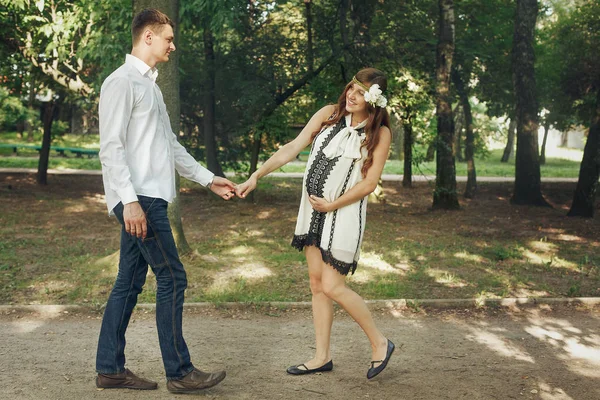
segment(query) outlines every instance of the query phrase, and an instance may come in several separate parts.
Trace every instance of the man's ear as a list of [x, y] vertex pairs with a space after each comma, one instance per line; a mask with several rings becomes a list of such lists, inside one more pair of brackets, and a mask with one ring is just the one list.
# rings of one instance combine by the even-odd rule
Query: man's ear
[[142, 37], [143, 40], [147, 45], [151, 45], [153, 36], [153, 32], [149, 29], [146, 29], [143, 34]]

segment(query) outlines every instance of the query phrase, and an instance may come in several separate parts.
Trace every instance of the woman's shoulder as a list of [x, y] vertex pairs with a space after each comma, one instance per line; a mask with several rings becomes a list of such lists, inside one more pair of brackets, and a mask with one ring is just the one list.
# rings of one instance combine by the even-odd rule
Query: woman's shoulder
[[318, 111], [315, 114], [319, 119], [321, 122], [325, 122], [333, 117], [337, 114], [337, 104], [330, 104], [323, 107]]

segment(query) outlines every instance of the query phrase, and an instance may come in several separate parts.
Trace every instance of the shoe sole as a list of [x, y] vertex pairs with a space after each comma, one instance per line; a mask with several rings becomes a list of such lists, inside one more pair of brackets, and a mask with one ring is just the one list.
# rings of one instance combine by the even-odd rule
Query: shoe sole
[[204, 390], [215, 386], [224, 380], [227, 374], [223, 374], [223, 376], [210, 383], [205, 386], [197, 388], [191, 389], [171, 389], [167, 387], [167, 388], [170, 393], [179, 394], [193, 394], [198, 393], [204, 391]]
[[154, 387], [138, 387], [118, 386], [103, 386], [99, 385], [96, 381], [96, 387], [99, 389], [122, 389], [141, 390], [154, 390], [158, 389], [158, 384]]

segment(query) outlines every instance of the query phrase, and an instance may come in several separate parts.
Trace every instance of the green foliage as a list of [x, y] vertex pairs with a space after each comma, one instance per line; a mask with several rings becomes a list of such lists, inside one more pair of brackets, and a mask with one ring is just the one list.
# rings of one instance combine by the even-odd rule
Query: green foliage
[[16, 96], [10, 95], [7, 89], [3, 87], [0, 87], [0, 128], [4, 130], [16, 130], [17, 124], [21, 124], [28, 119], [34, 118], [33, 112], [23, 105], [20, 99]]

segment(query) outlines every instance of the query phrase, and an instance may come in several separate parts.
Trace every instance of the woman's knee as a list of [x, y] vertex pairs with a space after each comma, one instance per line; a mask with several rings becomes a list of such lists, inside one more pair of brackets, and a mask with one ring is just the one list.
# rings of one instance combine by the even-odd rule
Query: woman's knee
[[310, 287], [312, 295], [317, 295], [323, 292], [321, 279], [317, 276], [309, 276]]
[[322, 283], [322, 290], [325, 295], [331, 299], [335, 300], [342, 293], [345, 288], [345, 284], [344, 283], [325, 281], [323, 282]]

